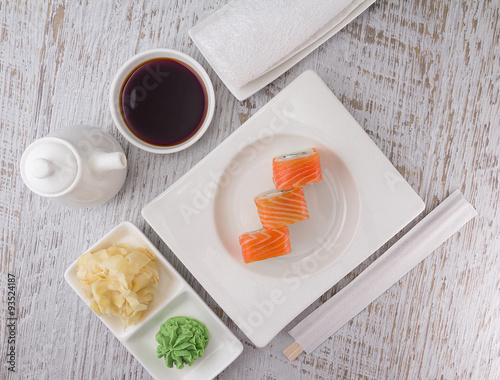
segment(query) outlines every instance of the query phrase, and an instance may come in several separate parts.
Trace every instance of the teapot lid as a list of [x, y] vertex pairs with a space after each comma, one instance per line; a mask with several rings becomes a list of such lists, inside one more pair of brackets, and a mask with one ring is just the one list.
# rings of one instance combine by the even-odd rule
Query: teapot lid
[[70, 189], [71, 185], [74, 183], [78, 175], [78, 155], [72, 145], [61, 139], [52, 137], [46, 137], [33, 142], [25, 151], [21, 159], [21, 173], [23, 180], [30, 190], [40, 195], [50, 197], [60, 196]]

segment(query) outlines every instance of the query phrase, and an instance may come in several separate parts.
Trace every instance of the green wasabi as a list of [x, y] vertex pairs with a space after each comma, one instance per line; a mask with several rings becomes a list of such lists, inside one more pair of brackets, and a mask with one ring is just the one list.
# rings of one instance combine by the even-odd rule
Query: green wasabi
[[157, 348], [157, 358], [164, 358], [166, 366], [173, 369], [174, 363], [178, 369], [183, 369], [185, 364], [192, 366], [196, 359], [203, 356], [205, 348], [207, 347], [209, 340], [209, 332], [205, 325], [199, 321], [195, 319], [187, 317], [177, 316], [169, 319], [161, 325], [159, 332], [156, 335], [156, 340], [159, 345]]

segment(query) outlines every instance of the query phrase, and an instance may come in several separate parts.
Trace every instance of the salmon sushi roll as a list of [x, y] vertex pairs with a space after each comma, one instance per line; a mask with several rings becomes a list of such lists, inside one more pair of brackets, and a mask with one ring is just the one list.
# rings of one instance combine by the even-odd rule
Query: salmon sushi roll
[[276, 157], [273, 160], [273, 182], [278, 190], [287, 190], [305, 186], [322, 180], [322, 176], [319, 153], [313, 148], [302, 152], [294, 153]]
[[243, 234], [239, 237], [243, 258], [245, 263], [249, 263], [266, 259], [285, 255], [290, 253], [291, 249], [289, 235], [289, 231], [287, 227], [270, 230], [263, 229], [256, 231]]
[[272, 229], [284, 227], [291, 224], [308, 219], [309, 217], [306, 201], [302, 188], [295, 188], [297, 189], [282, 191], [272, 191], [258, 195], [254, 200], [257, 208], [260, 219], [264, 229]]

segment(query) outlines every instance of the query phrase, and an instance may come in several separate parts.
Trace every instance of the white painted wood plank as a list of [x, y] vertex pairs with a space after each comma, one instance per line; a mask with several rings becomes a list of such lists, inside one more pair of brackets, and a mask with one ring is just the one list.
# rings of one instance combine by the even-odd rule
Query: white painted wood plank
[[[499, 213], [500, 80], [499, 3], [495, 1], [380, 1], [290, 71], [241, 104], [227, 91], [186, 35], [189, 28], [225, 3], [216, 1], [108, 1], [68, 2], [56, 0], [41, 2], [0, 2], [0, 281], [2, 300], [6, 300], [6, 274], [14, 272], [18, 278], [18, 325], [17, 365], [20, 379], [40, 379], [149, 379], [149, 375], [63, 282], [63, 271], [86, 247], [124, 219], [139, 226], [246, 346], [243, 355], [218, 377], [222, 379], [443, 378], [497, 379], [500, 375], [500, 240]], [[479, 216], [313, 353], [290, 364], [281, 352], [292, 340], [284, 330], [263, 350], [254, 347], [140, 217], [140, 208], [173, 183], [304, 70], [315, 70], [426, 202], [428, 212], [451, 191], [458, 187], [479, 211]], [[127, 144], [114, 127], [107, 105], [107, 95], [111, 79], [121, 64], [131, 55], [155, 47], [176, 48], [197, 58], [206, 68], [215, 85], [217, 104], [213, 125], [196, 145], [184, 152], [167, 156], [152, 155]], [[124, 146], [129, 162], [129, 174], [123, 190], [106, 205], [87, 210], [65, 209], [27, 191], [19, 175], [19, 160], [26, 145], [50, 131], [74, 123], [89, 123], [112, 133]], [[380, 250], [294, 320], [290, 327], [344, 286], [380, 254]], [[7, 350], [4, 318], [0, 332], [0, 358]], [[0, 316], [5, 317], [7, 303], [1, 302]], [[0, 378], [8, 377], [2, 362]]]

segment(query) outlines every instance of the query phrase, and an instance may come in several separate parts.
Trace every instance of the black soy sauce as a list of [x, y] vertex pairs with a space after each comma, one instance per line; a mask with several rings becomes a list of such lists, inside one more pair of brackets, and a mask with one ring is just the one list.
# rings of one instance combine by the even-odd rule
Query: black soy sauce
[[193, 69], [186, 65], [173, 59], [160, 58], [148, 61], [139, 66], [129, 75], [122, 88], [120, 96], [120, 106], [122, 115], [129, 129], [140, 139], [150, 144], [158, 146], [174, 146], [186, 141], [199, 130], [206, 116], [208, 105], [207, 92], [201, 79]]

